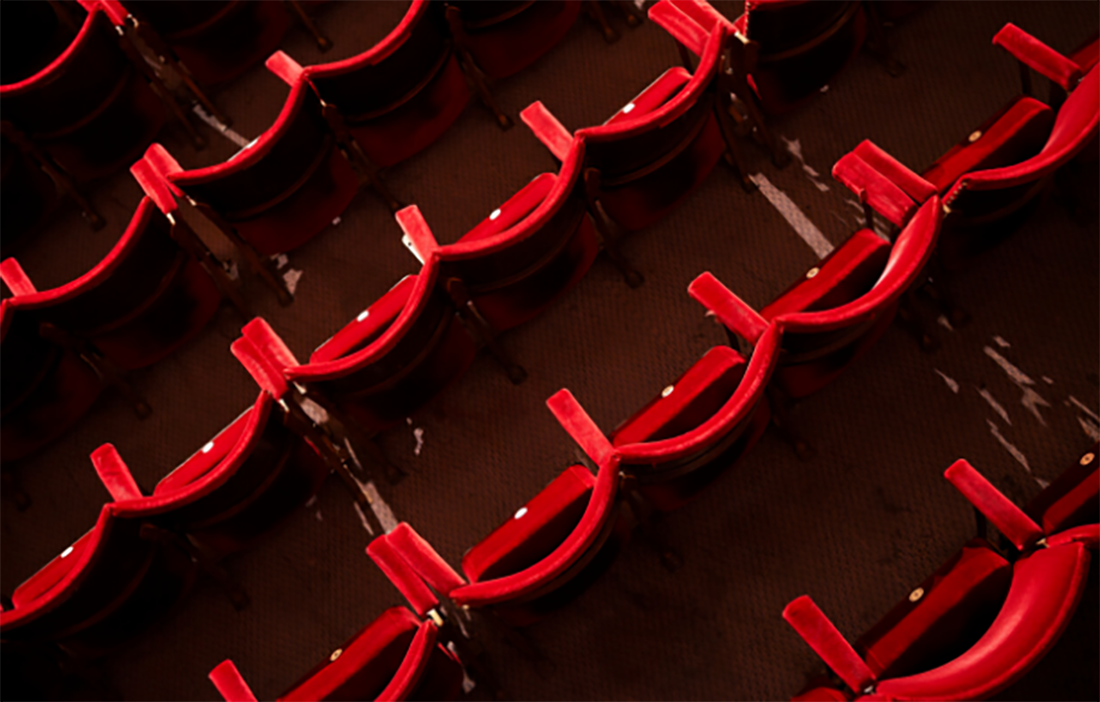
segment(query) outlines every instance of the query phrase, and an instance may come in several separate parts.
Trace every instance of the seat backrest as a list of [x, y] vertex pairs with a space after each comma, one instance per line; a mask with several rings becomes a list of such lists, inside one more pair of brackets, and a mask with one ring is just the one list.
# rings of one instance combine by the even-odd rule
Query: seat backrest
[[62, 130], [92, 114], [113, 97], [115, 89], [133, 70], [121, 48], [111, 20], [96, 6], [89, 12], [79, 33], [69, 46], [48, 65], [32, 75], [14, 83], [0, 85], [0, 100], [3, 106], [4, 117], [29, 134], [48, 134]]
[[628, 119], [578, 130], [575, 136], [584, 138], [587, 144], [586, 164], [599, 168], [606, 178], [625, 176], [660, 160], [688, 143], [710, 117], [715, 97], [714, 86], [729, 25], [717, 22], [709, 34], [698, 64], [689, 81], [659, 107], [635, 119]]
[[172, 275], [185, 253], [171, 235], [171, 224], [148, 197], [142, 199], [127, 229], [111, 251], [91, 270], [70, 283], [23, 298], [21, 303], [27, 310], [33, 310], [41, 321], [49, 322], [71, 333], [93, 336], [98, 329], [105, 327], [114, 328], [161, 293], [167, 278]]
[[1014, 563], [1012, 584], [1004, 604], [996, 619], [982, 638], [965, 653], [943, 666], [910, 676], [879, 681], [875, 693], [876, 698], [899, 700], [934, 699], [986, 699], [1016, 681], [1053, 647], [1076, 609], [1088, 577], [1090, 554], [1085, 544], [1072, 542], [1032, 552]]
[[59, 18], [52, 5], [42, 2], [13, 3], [5, 8], [4, 21], [0, 28], [0, 85], [14, 84], [35, 75], [63, 52], [73, 38]]
[[317, 96], [306, 86], [299, 84], [293, 87], [277, 119], [263, 134], [224, 163], [185, 172], [161, 147], [157, 149], [157, 165], [172, 184], [197, 201], [208, 205], [230, 221], [251, 219], [294, 194], [331, 151], [334, 141]]
[[415, 0], [398, 27], [372, 48], [363, 53], [341, 61], [307, 67], [304, 74], [325, 101], [336, 106], [351, 124], [396, 106], [426, 83], [450, 53], [450, 46], [443, 14], [443, 3]]
[[781, 53], [797, 48], [829, 31], [860, 3], [852, 0], [749, 0], [745, 5], [746, 19], [744, 23], [746, 37], [760, 44], [762, 56]]

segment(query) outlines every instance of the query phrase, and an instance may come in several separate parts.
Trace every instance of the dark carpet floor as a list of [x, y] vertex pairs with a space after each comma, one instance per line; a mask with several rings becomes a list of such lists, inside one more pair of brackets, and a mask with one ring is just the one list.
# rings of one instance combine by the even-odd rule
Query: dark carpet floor
[[[809, 593], [849, 639], [855, 639], [973, 535], [973, 511], [941, 474], [956, 458], [966, 457], [1017, 503], [1028, 501], [1093, 442], [1083, 406], [1097, 412], [1100, 345], [1100, 238], [1096, 218], [1081, 226], [1050, 196], [1016, 235], [951, 282], [958, 301], [974, 318], [964, 329], [935, 325], [942, 347], [929, 355], [897, 324], [832, 386], [798, 404], [792, 415], [819, 455], [804, 463], [772, 432], [709, 492], [658, 524], [686, 562], [669, 574], [641, 541], [632, 542], [601, 580], [569, 607], [526, 630], [550, 663], [534, 666], [509, 646], [488, 641], [491, 662], [508, 694], [521, 699], [786, 699], [823, 666], [779, 615], [790, 599]], [[578, 451], [543, 402], [562, 386], [571, 389], [599, 425], [610, 431], [726, 336], [685, 292], [692, 278], [708, 269], [756, 308], [766, 304], [816, 262], [815, 254], [762, 195], [745, 193], [723, 164], [671, 216], [630, 238], [624, 248], [648, 281], [633, 291], [602, 256], [579, 285], [542, 316], [501, 339], [530, 372], [528, 382], [514, 387], [487, 354], [479, 357], [466, 375], [404, 425], [380, 436], [381, 446], [410, 476], [382, 493], [399, 519], [410, 522], [452, 564], [577, 457]], [[938, 2], [897, 23], [889, 38], [908, 71], [893, 79], [873, 56], [861, 53], [813, 103], [772, 123], [804, 159], [777, 171], [760, 148], [747, 148], [750, 163], [792, 199], [832, 243], [840, 243], [863, 221], [852, 194], [828, 176], [833, 162], [867, 137], [919, 172], [1019, 92], [1016, 64], [989, 40], [1007, 20], [1066, 52], [1097, 31], [1098, 2]], [[238, 613], [210, 582], [201, 582], [176, 611], [101, 664], [106, 682], [126, 699], [216, 699], [207, 671], [230, 656], [263, 699], [275, 696], [400, 596], [364, 553], [368, 540], [347, 493], [333, 478], [310, 508], [300, 510], [253, 548], [226, 561], [226, 568], [250, 591], [251, 607]], [[155, 410], [142, 422], [116, 394], [105, 393], [89, 415], [57, 443], [14, 467], [34, 504], [22, 513], [7, 499], [2, 506], [0, 591], [7, 594], [90, 527], [107, 496], [87, 457], [101, 443], [113, 441], [146, 491], [255, 399], [256, 387], [228, 350], [241, 321], [225, 308], [196, 341], [134, 379]], [[301, 274], [295, 304], [282, 309], [258, 282], [247, 280], [249, 299], [301, 358], [418, 265], [401, 244], [401, 232], [382, 202], [363, 191], [336, 225], [288, 257]], [[441, 242], [454, 241], [535, 175], [555, 168], [553, 159], [522, 124], [502, 133], [484, 109], [474, 103], [431, 148], [385, 173], [397, 196], [419, 206]], [[648, 21], [609, 46], [583, 16], [558, 46], [525, 72], [496, 86], [501, 105], [512, 114], [540, 99], [571, 129], [601, 123], [679, 58], [673, 40]], [[71, 204], [43, 235], [18, 254], [39, 289], [65, 283], [94, 265], [116, 241], [140, 197], [137, 185], [125, 173], [96, 184], [92, 192], [110, 225], [92, 234]], [[1005, 699], [1096, 699], [1100, 696], [1096, 567], [1089, 588], [1062, 642]], [[323, 59], [307, 35], [294, 28], [282, 48], [304, 64], [359, 53], [393, 27], [405, 6], [388, 2], [347, 2], [320, 10], [317, 20], [337, 44]], [[288, 89], [259, 66], [214, 94], [246, 139], [260, 135], [278, 111]], [[186, 168], [220, 162], [238, 148], [204, 125], [211, 147], [196, 153], [172, 125], [160, 137]], [[1022, 406], [1020, 389], [983, 349], [992, 347], [1032, 378], [1043, 400], [1037, 417]], [[1096, 210], [1098, 174], [1086, 173], [1079, 185]], [[201, 218], [187, 217], [217, 249], [228, 250]], [[1007, 422], [978, 393], [983, 388], [1007, 410]], [[1008, 452], [997, 435], [1016, 448], [1028, 466]], [[740, 3], [719, 5], [732, 18]]]

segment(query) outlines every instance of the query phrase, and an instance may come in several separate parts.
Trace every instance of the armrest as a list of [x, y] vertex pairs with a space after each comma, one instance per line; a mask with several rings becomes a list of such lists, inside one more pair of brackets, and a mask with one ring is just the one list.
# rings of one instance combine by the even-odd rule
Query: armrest
[[175, 194], [172, 189], [159, 171], [143, 158], [135, 162], [130, 168], [130, 172], [141, 187], [146, 196], [150, 198], [162, 213], [167, 215], [178, 210], [178, 205]]
[[850, 688], [858, 694], [863, 693], [875, 682], [875, 675], [850, 644], [817, 606], [809, 596], [804, 595], [795, 599], [784, 608], [783, 617], [814, 650], [830, 668], [840, 676]]
[[562, 426], [593, 461], [600, 467], [606, 465], [616, 452], [612, 444], [582, 407], [569, 390], [562, 389], [547, 399], [547, 405]]
[[266, 392], [274, 398], [280, 398], [288, 391], [288, 385], [280, 369], [275, 366], [268, 357], [264, 354], [246, 337], [241, 337], [232, 343], [230, 349], [232, 353], [242, 364], [257, 384]]
[[897, 226], [902, 227], [914, 213], [919, 203], [923, 203], [936, 192], [935, 187], [910, 170], [871, 142], [866, 140], [855, 149], [838, 160], [832, 171], [833, 177], [847, 187], [860, 198], [861, 202], [867, 204]]
[[540, 101], [536, 101], [519, 113], [522, 120], [531, 130], [534, 134], [551, 152], [560, 161], [565, 161], [567, 157], [574, 137]]
[[402, 522], [385, 537], [411, 568], [423, 578], [437, 592], [447, 595], [456, 588], [467, 583], [436, 551], [432, 546], [407, 523]]
[[79, 3], [86, 12], [90, 13], [98, 8], [104, 12], [113, 24], [120, 27], [125, 26], [127, 20], [131, 15], [118, 0], [78, 0]]
[[1044, 536], [1041, 528], [964, 459], [960, 459], [945, 471], [945, 477], [1003, 534], [1020, 550], [1027, 548]]
[[1067, 91], [1071, 91], [1081, 79], [1081, 70], [1075, 63], [1012, 23], [1008, 23], [993, 37], [993, 44], [1006, 50], [1022, 63], [1057, 83]]
[[1100, 545], [1100, 524], [1090, 524], [1071, 528], [1054, 535], [1047, 538], [1047, 542], [1048, 546], [1052, 547], [1068, 543], [1082, 543], [1091, 550], [1095, 551]]
[[94, 467], [101, 481], [116, 502], [141, 498], [143, 494], [129, 470], [113, 444], [107, 443], [94, 450], [90, 457]]
[[721, 322], [730, 330], [755, 345], [768, 326], [768, 321], [728, 289], [708, 271], [699, 276], [689, 285], [688, 292], [697, 301], [716, 315]]
[[648, 17], [667, 31], [678, 41], [698, 56], [702, 56], [709, 34], [707, 29], [680, 7], [667, 0], [662, 0], [648, 9]]
[[208, 677], [226, 702], [257, 702], [257, 699], [232, 661], [228, 659], [217, 666], [209, 673]]
[[386, 536], [373, 539], [366, 549], [366, 553], [385, 574], [404, 596], [414, 611], [422, 617], [439, 605], [438, 598], [390, 542]]
[[265, 62], [265, 67], [288, 85], [292, 87], [301, 79], [304, 69], [300, 64], [283, 51], [279, 50], [271, 55]]
[[290, 368], [300, 365], [295, 356], [264, 318], [256, 317], [242, 328], [242, 335], [254, 344], [258, 350], [264, 352], [279, 368]]
[[7, 286], [15, 296], [29, 295], [37, 292], [35, 287], [18, 262], [15, 258], [9, 258], [0, 262], [0, 278]]
[[422, 264], [434, 253], [438, 250], [439, 246], [431, 230], [419, 209], [416, 205], [411, 205], [395, 213], [395, 218], [404, 233], [402, 241]]

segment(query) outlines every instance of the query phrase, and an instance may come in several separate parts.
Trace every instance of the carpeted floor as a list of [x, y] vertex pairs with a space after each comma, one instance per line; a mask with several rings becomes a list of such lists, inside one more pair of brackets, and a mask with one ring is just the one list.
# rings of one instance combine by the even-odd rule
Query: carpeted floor
[[[658, 523], [684, 557], [684, 567], [669, 574], [641, 541], [632, 542], [601, 580], [570, 606], [525, 631], [548, 660], [536, 667], [508, 645], [488, 640], [491, 661], [507, 694], [522, 699], [786, 699], [823, 666], [779, 615], [791, 599], [808, 593], [853, 641], [973, 535], [973, 510], [941, 475], [950, 462], [965, 456], [1014, 501], [1027, 501], [1094, 442], [1100, 348], [1100, 238], [1095, 214], [1085, 226], [1074, 222], [1053, 195], [1016, 235], [952, 281], [953, 292], [974, 321], [960, 330], [935, 325], [942, 348], [928, 354], [896, 323], [857, 365], [792, 413], [819, 456], [802, 463], [773, 431], [702, 497]], [[502, 342], [528, 370], [529, 380], [514, 387], [490, 356], [482, 354], [463, 378], [379, 443], [410, 477], [381, 490], [397, 517], [414, 525], [452, 564], [580, 455], [545, 407], [545, 398], [566, 386], [605, 431], [633, 413], [726, 335], [685, 292], [692, 278], [708, 269], [755, 308], [767, 304], [818, 259], [762, 194], [745, 194], [728, 168], [722, 165], [668, 218], [628, 239], [624, 249], [648, 282], [631, 290], [602, 255], [581, 283], [542, 316], [502, 337]], [[811, 104], [771, 123], [799, 158], [777, 171], [760, 148], [746, 148], [751, 165], [790, 197], [833, 245], [842, 242], [863, 220], [851, 194], [827, 175], [835, 161], [867, 137], [919, 172], [1019, 92], [1016, 63], [989, 40], [1009, 20], [1060, 50], [1070, 51], [1097, 30], [1097, 2], [933, 3], [891, 28], [890, 41], [908, 71], [892, 79], [876, 58], [864, 52]], [[274, 697], [385, 608], [403, 600], [363, 552], [369, 540], [342, 485], [332, 478], [311, 507], [298, 511], [254, 547], [224, 563], [251, 595], [251, 607], [238, 613], [214, 585], [203, 580], [175, 612], [100, 664], [106, 685], [127, 699], [216, 699], [206, 673], [231, 656], [261, 698]], [[90, 414], [54, 445], [13, 467], [34, 504], [24, 512], [3, 501], [0, 589], [5, 595], [92, 526], [106, 495], [87, 457], [94, 448], [113, 441], [146, 491], [254, 401], [257, 388], [228, 350], [241, 321], [226, 307], [195, 341], [133, 379], [155, 408], [149, 420], [138, 420], [120, 396], [105, 392]], [[401, 244], [401, 232], [382, 202], [363, 191], [335, 226], [288, 256], [301, 275], [294, 304], [282, 309], [260, 283], [247, 279], [246, 295], [301, 359], [418, 264]], [[555, 160], [522, 124], [502, 133], [485, 109], [474, 102], [437, 144], [384, 174], [399, 199], [419, 206], [441, 242], [452, 242]], [[649, 21], [609, 46], [583, 16], [559, 45], [526, 71], [495, 86], [501, 106], [512, 114], [540, 99], [571, 129], [601, 123], [678, 59], [675, 43]], [[40, 289], [66, 282], [93, 266], [119, 237], [140, 195], [127, 173], [92, 188], [109, 225], [92, 234], [71, 204], [17, 257]], [[1098, 699], [1096, 565], [1081, 607], [1059, 645], [1003, 699]], [[323, 59], [306, 33], [293, 28], [281, 47], [305, 65], [362, 52], [395, 25], [405, 6], [394, 2], [346, 2], [318, 11], [318, 22], [337, 44]], [[214, 93], [241, 135], [253, 139], [271, 123], [288, 91], [262, 65]], [[197, 153], [171, 124], [160, 137], [186, 168], [221, 162], [238, 147], [203, 125], [211, 146]], [[992, 348], [1031, 378], [1041, 399], [1034, 414], [1021, 403], [1022, 391], [985, 350]], [[201, 217], [185, 215], [218, 251], [229, 251]], [[1097, 209], [1097, 172], [1079, 182], [1090, 208]], [[1005, 408], [1004, 418], [978, 393], [983, 388]], [[730, 18], [740, 13], [739, 2], [717, 5]]]

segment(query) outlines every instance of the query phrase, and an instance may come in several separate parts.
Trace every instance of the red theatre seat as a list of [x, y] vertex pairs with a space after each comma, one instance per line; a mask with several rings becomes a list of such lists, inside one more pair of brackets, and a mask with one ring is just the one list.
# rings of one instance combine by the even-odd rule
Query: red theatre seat
[[321, 99], [338, 110], [349, 132], [374, 164], [383, 167], [402, 161], [430, 145], [455, 121], [467, 104], [469, 92], [447, 32], [443, 3], [414, 0], [400, 24], [375, 46], [360, 54], [344, 60], [302, 68], [282, 52], [274, 54], [268, 63], [283, 79], [293, 83], [299, 79], [312, 86]]
[[94, 528], [69, 547], [16, 589], [12, 596], [14, 608], [0, 613], [0, 633], [6, 642], [56, 643], [77, 657], [90, 657], [109, 652], [152, 623], [187, 592], [194, 580], [195, 567], [187, 553], [164, 541], [143, 538], [143, 526], [152, 510], [133, 479], [108, 445], [93, 453], [92, 460], [113, 501], [104, 505]]
[[[783, 329], [782, 346], [774, 381], [790, 397], [803, 397], [823, 387], [865, 352], [891, 323], [901, 295], [918, 281], [920, 274], [933, 252], [943, 217], [940, 201], [928, 184], [870, 142], [865, 141], [835, 164], [833, 175], [894, 224], [903, 228], [891, 245], [869, 229], [859, 230], [820, 264], [760, 312], [757, 328], [773, 321]], [[702, 294], [709, 290], [744, 309], [736, 314], [755, 314], [712, 277], [700, 277], [692, 286]]]
[[630, 534], [618, 506], [619, 458], [615, 450], [568, 391], [563, 389], [550, 398], [547, 403], [558, 419], [599, 468], [596, 475], [580, 464], [569, 468], [517, 512], [513, 517], [468, 551], [461, 562], [466, 579], [453, 570], [423, 538], [404, 522], [384, 537], [400, 557], [398, 567], [379, 563], [406, 594], [427, 584], [438, 593], [449, 596], [458, 606], [486, 607], [516, 627], [530, 624], [575, 598], [609, 566]]
[[1046, 534], [1052, 534], [1071, 528], [1100, 522], [1100, 444], [1094, 444], [1077, 462], [1065, 471], [1027, 505], [1025, 512], [1040, 525]]
[[276, 0], [206, 0], [200, 3], [183, 0], [124, 0], [125, 9], [141, 22], [149, 24], [198, 82], [206, 84], [220, 83], [233, 79], [252, 66], [261, 62], [276, 49], [291, 23], [283, 2]]
[[416, 249], [435, 250], [440, 260], [438, 283], [462, 310], [469, 300], [493, 331], [504, 331], [533, 318], [579, 281], [591, 265], [598, 250], [596, 235], [585, 209], [578, 182], [584, 151], [584, 141], [574, 139], [559, 174], [545, 173], [538, 176], [452, 245], [439, 246], [417, 208], [411, 207], [399, 218], [408, 240]]
[[867, 19], [862, 2], [855, 0], [748, 0], [745, 4], [745, 12], [733, 23], [736, 31], [759, 46], [755, 66], [749, 67], [748, 80], [765, 110], [773, 114], [789, 111], [817, 93], [857, 54], [867, 34]]
[[[120, 368], [130, 370], [145, 367], [165, 357], [196, 335], [212, 317], [222, 300], [219, 290], [202, 266], [173, 236], [173, 223], [159, 211], [150, 198], [145, 197], [141, 201], [127, 229], [111, 251], [90, 271], [68, 284], [47, 291], [18, 294], [9, 302], [37, 319], [39, 325], [51, 325], [72, 338], [76, 344], [90, 342], [100, 354]], [[16, 275], [14, 259], [7, 259], [0, 270], [5, 276]]]
[[[715, 21], [708, 33], [692, 24], [694, 42], [674, 24], [664, 22], [701, 57], [694, 73], [679, 67], [668, 70], [602, 125], [578, 130], [575, 136], [586, 141], [583, 178], [590, 211], [601, 226], [605, 240], [613, 235], [602, 222], [600, 209], [623, 229], [639, 230], [664, 216], [699, 184], [719, 160], [726, 148], [715, 112], [718, 76], [728, 35], [728, 24]], [[559, 160], [565, 161], [573, 137], [539, 101], [522, 111], [521, 118]], [[655, 21], [662, 21], [663, 13], [651, 13]]]
[[184, 170], [163, 146], [154, 143], [145, 154], [144, 159], [163, 176], [177, 197], [186, 196], [232, 239], [238, 237], [264, 256], [294, 249], [317, 235], [344, 211], [357, 192], [358, 176], [342, 153], [323, 113], [321, 102], [307, 84], [300, 82], [292, 86], [285, 104], [273, 125], [224, 163], [195, 170]]
[[[4, 120], [11, 122], [72, 176], [83, 181], [107, 175], [132, 163], [154, 138], [166, 118], [164, 106], [123, 50], [111, 19], [98, 0], [84, 0], [88, 12], [76, 37], [62, 52], [43, 66], [40, 56], [27, 55], [12, 63], [12, 70], [5, 67], [0, 97]], [[45, 19], [36, 15], [42, 11], [20, 3], [4, 13], [13, 12], [4, 22], [5, 45], [14, 31], [34, 37], [41, 30], [33, 24]], [[12, 37], [12, 51], [24, 49], [24, 39]], [[4, 56], [6, 63], [10, 50], [5, 46]]]
[[933, 699], [967, 700], [987, 698], [1015, 682], [1048, 652], [1057, 640], [1075, 610], [1087, 579], [1090, 556], [1086, 545], [1079, 542], [1068, 542], [1032, 552], [1013, 563], [1010, 589], [996, 618], [979, 640], [965, 652], [943, 665], [911, 675], [880, 679], [806, 596], [797, 599], [784, 609], [784, 617], [862, 700], [910, 700]]
[[530, 0], [452, 0], [447, 4], [458, 10], [458, 20], [461, 24], [462, 40], [478, 67], [490, 78], [499, 79], [514, 75], [533, 63], [559, 42], [574, 23], [581, 10], [582, 0], [563, 0], [559, 2], [534, 2]]
[[276, 367], [291, 381], [303, 383], [354, 419], [367, 431], [378, 431], [403, 421], [441, 391], [470, 365], [476, 352], [474, 341], [461, 325], [451, 302], [436, 284], [440, 262], [434, 251], [426, 251], [424, 265], [419, 274], [407, 276], [312, 353], [309, 363], [301, 365], [295, 360], [275, 333], [262, 319], [254, 320], [241, 330], [262, 352], [270, 354]]

